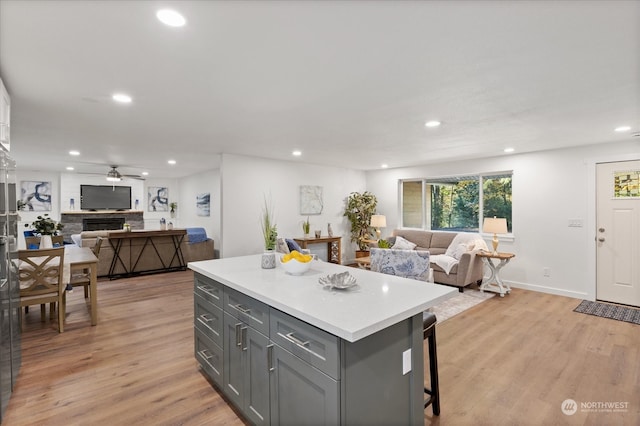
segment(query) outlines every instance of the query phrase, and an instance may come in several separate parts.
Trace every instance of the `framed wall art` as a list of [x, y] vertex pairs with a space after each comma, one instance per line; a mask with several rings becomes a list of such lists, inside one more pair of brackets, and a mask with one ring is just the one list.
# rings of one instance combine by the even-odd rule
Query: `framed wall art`
[[169, 212], [168, 191], [168, 187], [148, 187], [148, 212]]
[[210, 216], [210, 193], [201, 193], [196, 195], [196, 208], [197, 216], [208, 217]]
[[20, 199], [23, 203], [25, 211], [51, 211], [51, 182], [41, 181], [21, 181], [21, 194]]
[[323, 187], [319, 186], [312, 186], [304, 185], [300, 187], [300, 215], [318, 215], [322, 213], [323, 207]]

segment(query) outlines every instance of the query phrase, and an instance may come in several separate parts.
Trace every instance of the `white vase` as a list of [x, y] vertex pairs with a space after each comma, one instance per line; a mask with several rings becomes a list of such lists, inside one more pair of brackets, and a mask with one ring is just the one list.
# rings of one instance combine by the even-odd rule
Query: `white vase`
[[52, 240], [51, 235], [41, 235], [40, 240], [40, 248], [42, 249], [53, 248]]
[[274, 269], [276, 265], [275, 251], [271, 250], [265, 250], [262, 255], [261, 262], [261, 267], [264, 269]]

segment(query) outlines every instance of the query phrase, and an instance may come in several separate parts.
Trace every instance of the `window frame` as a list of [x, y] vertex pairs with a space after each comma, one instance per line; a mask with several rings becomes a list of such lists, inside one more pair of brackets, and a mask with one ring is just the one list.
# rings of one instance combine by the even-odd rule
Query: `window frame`
[[[484, 236], [490, 236], [492, 235], [482, 232], [482, 228], [484, 217], [484, 179], [494, 177], [504, 177], [508, 175], [511, 179], [512, 187], [511, 196], [513, 199], [513, 179], [514, 175], [513, 170], [508, 170], [504, 171], [496, 171], [473, 174], [461, 174], [424, 178], [417, 178], [399, 179], [398, 184], [398, 215], [400, 228], [411, 229], [431, 230], [431, 199], [430, 188], [433, 184], [440, 183], [445, 183], [448, 179], [452, 182], [466, 180], [477, 179], [478, 183], [478, 233]], [[421, 194], [422, 200], [422, 214], [421, 212], [422, 223], [420, 228], [405, 225], [404, 220], [404, 188], [403, 186], [405, 182], [421, 182], [422, 186]], [[511, 211], [511, 231], [506, 234], [501, 235], [500, 238], [508, 240], [514, 238], [513, 230], [514, 226], [513, 219], [513, 202], [512, 200]], [[437, 230], [439, 232], [472, 232], [470, 231], [459, 231]]]

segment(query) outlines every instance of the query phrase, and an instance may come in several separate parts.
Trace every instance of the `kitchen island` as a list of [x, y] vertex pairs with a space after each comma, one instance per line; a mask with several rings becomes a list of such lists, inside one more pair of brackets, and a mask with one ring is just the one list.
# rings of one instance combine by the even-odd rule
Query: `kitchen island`
[[[260, 268], [260, 255], [188, 263], [188, 267], [195, 272], [194, 309], [195, 355], [203, 371], [240, 411], [254, 424], [423, 424], [423, 356], [422, 311], [458, 293], [453, 288], [317, 261], [301, 276], [288, 275], [279, 267], [269, 270]], [[328, 290], [318, 283], [319, 277], [347, 271], [354, 276], [358, 285], [350, 290]]]

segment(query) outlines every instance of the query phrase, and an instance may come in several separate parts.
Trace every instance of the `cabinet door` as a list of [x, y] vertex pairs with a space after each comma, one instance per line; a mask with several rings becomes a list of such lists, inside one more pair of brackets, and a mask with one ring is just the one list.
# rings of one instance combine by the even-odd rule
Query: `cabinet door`
[[245, 399], [243, 408], [248, 419], [255, 424], [270, 424], [270, 404], [269, 391], [268, 348], [269, 342], [268, 338], [254, 329], [250, 327], [242, 330], [241, 340], [245, 358]]
[[240, 339], [242, 332], [242, 327], [248, 327], [226, 312], [224, 314], [224, 330], [223, 337], [224, 341], [223, 348], [224, 353], [223, 358], [224, 363], [223, 374], [223, 382], [224, 384], [223, 391], [228, 398], [238, 407], [243, 407], [244, 391], [244, 377], [242, 357], [242, 348]]
[[271, 423], [281, 425], [334, 425], [339, 424], [340, 417], [339, 404], [339, 382], [335, 380], [275, 344], [273, 350], [273, 360], [270, 385], [271, 391]]

